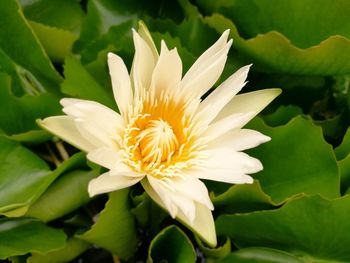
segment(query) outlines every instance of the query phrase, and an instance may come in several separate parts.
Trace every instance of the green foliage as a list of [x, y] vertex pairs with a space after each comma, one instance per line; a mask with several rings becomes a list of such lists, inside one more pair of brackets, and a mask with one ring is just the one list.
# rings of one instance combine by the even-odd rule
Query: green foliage
[[[346, 0], [228, 0], [212, 1], [208, 0], [148, 1], [126, 0], [8, 0], [0, 2], [0, 258], [18, 262], [114, 262], [155, 262], [283, 262], [350, 262], [350, 240], [347, 234], [350, 230], [350, 118], [350, 25], [349, 21], [350, 3]], [[232, 185], [210, 181], [205, 182], [215, 208], [213, 215], [216, 223], [219, 245], [215, 248], [209, 248], [194, 234], [174, 222], [142, 189], [140, 185], [93, 198], [89, 197], [87, 189], [89, 181], [105, 171], [98, 166], [86, 161], [85, 154], [37, 127], [36, 120], [62, 114], [60, 100], [63, 96], [97, 101], [116, 111], [107, 64], [107, 52], [113, 52], [122, 57], [130, 73], [134, 52], [132, 28], [137, 29], [140, 18], [147, 25], [158, 49], [163, 39], [169, 48], [176, 47], [181, 57], [185, 73], [195, 61], [226, 29], [230, 29], [233, 46], [228, 56], [226, 67], [216, 86], [244, 64], [254, 63], [243, 92], [269, 88], [281, 88], [284, 92], [260, 116], [246, 126], [271, 137], [271, 141], [247, 152], [262, 162], [264, 169], [254, 175], [254, 184]]]

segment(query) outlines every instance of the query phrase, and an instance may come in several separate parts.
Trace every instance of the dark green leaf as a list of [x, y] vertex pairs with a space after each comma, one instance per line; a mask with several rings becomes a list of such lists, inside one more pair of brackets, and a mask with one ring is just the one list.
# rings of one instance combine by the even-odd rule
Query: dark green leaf
[[129, 209], [129, 189], [123, 189], [111, 193], [104, 209], [99, 215], [97, 222], [92, 227], [92, 228], [83, 234], [76, 236], [79, 238], [106, 249], [115, 255], [123, 259], [129, 258], [135, 251], [137, 244], [136, 230], [134, 218]]
[[191, 242], [188, 238], [178, 227], [174, 226], [169, 226], [161, 231], [152, 241], [149, 250], [148, 262], [163, 262], [176, 263], [174, 262], [183, 263], [189, 263], [196, 262], [196, 255], [195, 251]]

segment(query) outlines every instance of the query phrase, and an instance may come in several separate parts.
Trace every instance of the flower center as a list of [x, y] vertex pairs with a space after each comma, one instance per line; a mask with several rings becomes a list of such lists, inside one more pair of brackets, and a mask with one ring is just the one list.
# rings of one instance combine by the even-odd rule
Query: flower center
[[141, 153], [142, 158], [145, 162], [149, 162], [158, 163], [167, 160], [177, 150], [179, 145], [178, 140], [176, 136], [173, 131], [172, 127], [165, 121], [161, 119], [149, 121], [143, 130], [139, 134], [137, 137], [137, 141], [139, 141], [139, 145]]

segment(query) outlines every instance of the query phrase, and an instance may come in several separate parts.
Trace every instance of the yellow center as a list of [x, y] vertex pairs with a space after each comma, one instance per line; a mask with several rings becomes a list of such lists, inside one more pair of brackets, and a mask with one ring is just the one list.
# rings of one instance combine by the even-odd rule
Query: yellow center
[[171, 126], [165, 121], [161, 119], [157, 120], [151, 120], [146, 126], [144, 130], [140, 132], [136, 138], [139, 143], [142, 159], [146, 162], [162, 162], [166, 160], [172, 156], [177, 150], [179, 145], [177, 138], [173, 131]]
[[185, 169], [190, 168], [198, 163], [199, 151], [203, 148], [197, 135], [198, 127], [193, 119], [193, 112], [186, 111], [188, 105], [181, 103], [172, 101], [169, 97], [163, 94], [156, 99], [146, 92], [142, 96], [134, 100], [134, 105], [130, 110], [126, 120], [128, 124], [122, 137], [121, 146], [124, 153], [124, 162], [138, 172], [153, 176], [158, 178], [163, 177], [169, 177], [179, 175]]

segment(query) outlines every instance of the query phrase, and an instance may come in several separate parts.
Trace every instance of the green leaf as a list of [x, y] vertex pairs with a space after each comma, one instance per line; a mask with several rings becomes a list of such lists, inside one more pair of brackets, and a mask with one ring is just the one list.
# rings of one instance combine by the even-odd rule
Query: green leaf
[[51, 172], [47, 164], [36, 155], [18, 143], [0, 136], [0, 165], [0, 193], [0, 214], [4, 214], [8, 216], [22, 216], [27, 210], [28, 206], [35, 202], [56, 178], [61, 174], [73, 168], [79, 167], [84, 160], [85, 162], [84, 154], [77, 154], [73, 156], [60, 165], [57, 169]]
[[123, 189], [110, 193], [109, 198], [103, 211], [99, 215], [97, 222], [85, 233], [76, 237], [87, 241], [103, 248], [118, 256], [123, 259], [131, 257], [136, 249], [137, 243], [136, 228], [134, 218], [129, 209], [129, 189]]
[[350, 128], [348, 128], [345, 135], [344, 135], [342, 143], [336, 148], [335, 149], [335, 153], [338, 160], [341, 160], [345, 158], [350, 152]]
[[30, 26], [31, 26], [44, 48], [49, 57], [55, 62], [63, 62], [65, 57], [70, 54], [72, 49], [73, 43], [77, 40], [78, 36], [75, 34], [69, 31], [53, 27], [38, 23], [34, 21], [29, 21]]
[[89, 245], [89, 243], [85, 242], [85, 241], [74, 238], [70, 238], [72, 239], [69, 239], [64, 247], [58, 250], [44, 254], [33, 253], [32, 256], [28, 257], [27, 263], [56, 263], [69, 262], [81, 254], [86, 250], [88, 249]]
[[57, 115], [60, 111], [60, 107], [57, 98], [48, 93], [32, 96], [27, 94], [21, 97], [14, 96], [10, 91], [11, 79], [9, 76], [0, 72], [0, 100], [2, 107], [6, 109], [6, 111], [0, 111], [0, 129], [9, 135], [23, 133], [33, 130], [38, 130], [35, 120], [39, 118], [43, 118], [52, 115]]
[[[81, 25], [84, 14], [82, 9], [78, 1], [64, 0], [20, 0], [23, 10], [25, 16], [29, 19], [38, 23], [52, 27], [63, 29], [69, 31], [79, 33]], [[60, 44], [65, 44], [62, 40]]]
[[111, 87], [104, 87], [100, 85], [84, 67], [80, 64], [79, 60], [72, 57], [67, 57], [64, 67], [64, 71], [65, 79], [62, 85], [62, 92], [73, 97], [84, 99], [97, 101], [113, 109], [117, 108], [115, 103]]
[[287, 125], [274, 128], [268, 127], [261, 122], [255, 121], [248, 125], [272, 138], [271, 141], [249, 151], [251, 155], [257, 158], [263, 163], [264, 169], [253, 177], [259, 180], [263, 191], [270, 196], [273, 202], [280, 203], [295, 195], [303, 193], [308, 194], [319, 194], [327, 198], [334, 198], [339, 196], [340, 180], [336, 160], [331, 146], [324, 141], [321, 129], [302, 117], [296, 117], [290, 121]]
[[265, 34], [260, 34], [254, 38], [246, 39], [241, 37], [233, 21], [219, 14], [215, 14], [205, 18], [205, 22], [219, 32], [230, 29], [230, 36], [234, 39], [235, 47], [239, 53], [243, 64], [254, 63], [256, 70], [271, 73], [281, 73], [301, 75], [321, 75], [325, 76], [346, 74], [350, 73], [350, 58], [345, 54], [350, 54], [350, 40], [342, 36], [335, 35], [328, 38], [318, 45], [303, 49], [297, 47], [291, 44], [290, 40], [279, 32], [275, 31], [271, 31]]
[[344, 158], [339, 161], [338, 162], [339, 169], [341, 181], [341, 191], [343, 194], [346, 190], [347, 195], [349, 193], [350, 181], [350, 154]]
[[250, 248], [241, 249], [230, 254], [223, 259], [218, 262], [223, 263], [228, 263], [232, 262], [241, 263], [305, 263], [307, 262], [284, 251], [269, 248], [261, 247], [248, 247]]
[[274, 207], [273, 203], [270, 197], [263, 192], [260, 185], [258, 181], [256, 181], [252, 184], [243, 184], [231, 186], [228, 190], [221, 194], [212, 198], [215, 209], [215, 214], [225, 214], [250, 212], [252, 211], [270, 209]]
[[336, 1], [330, 0], [324, 0], [321, 5], [318, 0], [248, 0], [244, 1], [234, 0], [211, 2], [207, 0], [197, 0], [201, 7], [210, 12], [220, 13], [227, 17], [236, 23], [238, 30], [243, 37], [248, 38], [253, 38], [259, 34], [263, 34], [272, 31], [278, 31], [289, 39], [296, 47], [305, 48], [316, 45], [331, 36], [338, 35], [350, 39], [350, 25], [348, 22], [348, 15], [350, 11], [350, 3], [346, 0], [340, 0]]
[[0, 259], [5, 259], [13, 256], [26, 254], [30, 252], [47, 253], [64, 247], [66, 237], [63, 231], [51, 228], [36, 220], [26, 218], [12, 219], [11, 220], [3, 218], [0, 221]]
[[152, 241], [150, 245], [149, 250], [148, 258], [147, 262], [151, 263], [154, 262], [166, 262], [173, 263], [178, 262], [185, 263], [196, 262], [196, 254], [192, 244], [188, 237], [184, 234], [182, 230], [175, 226], [169, 226], [161, 231]]
[[[0, 47], [7, 56], [11, 58], [12, 62], [21, 67], [31, 74], [32, 82], [39, 82], [43, 88], [45, 88], [39, 92], [44, 92], [47, 90], [55, 94], [59, 94], [58, 84], [61, 82], [61, 78], [51, 63], [37, 38], [29, 26], [23, 15], [19, 5], [15, 0], [9, 1], [0, 1]], [[2, 63], [0, 58], [0, 69]]]
[[246, 214], [224, 215], [219, 216], [216, 222], [218, 235], [222, 235], [230, 237], [233, 242], [241, 248], [253, 246], [263, 246], [283, 250], [295, 255], [308, 258], [307, 262], [345, 262], [350, 262], [350, 237], [348, 234], [350, 230], [350, 222], [348, 216], [350, 212], [350, 196], [332, 200], [327, 200], [317, 195], [315, 196], [306, 196], [289, 202], [279, 209], [266, 211], [258, 211]]
[[6, 212], [29, 204], [33, 202], [37, 195], [43, 191], [43, 188], [47, 188], [47, 184], [51, 179], [49, 166], [32, 152], [22, 146], [18, 143], [0, 136], [0, 190], [0, 213]]
[[302, 114], [302, 109], [297, 106], [291, 105], [286, 106], [282, 105], [273, 113], [263, 117], [264, 121], [270, 126], [278, 126], [287, 124], [291, 119], [297, 116]]
[[195, 238], [195, 239], [199, 248], [206, 258], [214, 259], [218, 259], [227, 256], [231, 251], [231, 242], [229, 238], [227, 238], [225, 242], [221, 245], [220, 244], [216, 247], [214, 248], [210, 248], [205, 245], [196, 235]]
[[71, 212], [90, 201], [90, 198], [87, 191], [87, 187], [90, 180], [97, 176], [91, 171], [74, 170], [59, 177], [45, 192], [29, 209], [25, 216], [34, 217], [46, 222], [50, 221], [65, 215]]

